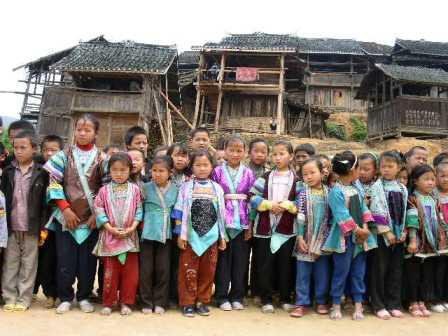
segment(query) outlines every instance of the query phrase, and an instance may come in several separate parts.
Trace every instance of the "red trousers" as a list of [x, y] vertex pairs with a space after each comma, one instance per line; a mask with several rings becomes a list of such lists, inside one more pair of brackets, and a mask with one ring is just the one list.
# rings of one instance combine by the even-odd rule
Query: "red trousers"
[[198, 302], [205, 304], [210, 303], [211, 299], [216, 267], [217, 264], [218, 254], [217, 244], [213, 244], [202, 256], [197, 256], [189, 244], [187, 248], [180, 253], [178, 278], [179, 306], [187, 306], [196, 304]]
[[108, 307], [112, 307], [118, 303], [122, 304], [131, 305], [135, 303], [137, 288], [138, 290], [139, 272], [139, 262], [138, 253], [127, 253], [126, 261], [124, 265], [120, 263], [117, 256], [109, 257], [103, 257], [104, 267], [103, 306]]

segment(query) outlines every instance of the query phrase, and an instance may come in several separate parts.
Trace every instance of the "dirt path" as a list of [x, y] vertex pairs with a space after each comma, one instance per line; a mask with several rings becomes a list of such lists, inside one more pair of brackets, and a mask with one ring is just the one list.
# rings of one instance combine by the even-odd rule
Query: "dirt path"
[[121, 317], [117, 312], [109, 317], [100, 316], [98, 312], [91, 314], [83, 314], [77, 308], [65, 315], [61, 316], [56, 315], [54, 310], [47, 310], [42, 307], [42, 301], [34, 303], [32, 309], [24, 313], [6, 313], [0, 310], [0, 335], [16, 335], [21, 336], [34, 335], [62, 335], [66, 336], [79, 335], [112, 336], [116, 335], [125, 336], [153, 335], [174, 336], [196, 336], [207, 335], [246, 336], [250, 335], [265, 336], [273, 335], [278, 336], [295, 335], [312, 336], [316, 335], [347, 336], [353, 335], [366, 336], [392, 335], [397, 336], [421, 335], [430, 336], [434, 335], [443, 336], [448, 335], [448, 313], [435, 315], [428, 319], [414, 319], [408, 316], [400, 320], [381, 321], [370, 315], [362, 322], [352, 322], [347, 314], [342, 321], [330, 321], [327, 316], [319, 316], [315, 314], [311, 314], [301, 319], [292, 319], [285, 312], [278, 310], [274, 315], [263, 315], [254, 305], [242, 312], [223, 312], [213, 308], [211, 317], [196, 317], [191, 319], [185, 318], [177, 311], [170, 311], [163, 316], [149, 316], [136, 312], [130, 317]]

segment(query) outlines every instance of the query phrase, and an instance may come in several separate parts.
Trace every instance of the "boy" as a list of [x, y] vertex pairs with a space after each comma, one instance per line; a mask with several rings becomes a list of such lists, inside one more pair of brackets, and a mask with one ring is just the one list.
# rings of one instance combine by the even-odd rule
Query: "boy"
[[304, 143], [306, 144], [301, 144], [297, 146], [294, 150], [294, 163], [296, 171], [296, 173], [300, 180], [302, 180], [302, 177], [300, 172], [302, 167], [303, 163], [314, 155], [315, 155], [315, 147], [308, 143]]
[[[32, 124], [25, 120], [19, 120], [12, 122], [9, 126], [8, 130], [8, 134], [9, 142], [12, 144], [17, 134], [23, 131], [26, 131], [35, 132], [34, 128]], [[11, 164], [11, 163], [14, 159], [14, 153], [10, 153], [6, 158], [3, 163], [2, 167], [5, 167]]]
[[[42, 286], [43, 292], [46, 297], [45, 308], [50, 309], [55, 307], [55, 302], [57, 297], [56, 272], [56, 264], [57, 260], [56, 255], [56, 248], [54, 231], [50, 229], [48, 231], [45, 227], [40, 233], [37, 276], [34, 288], [34, 294], [38, 294], [39, 286]], [[49, 135], [43, 138], [41, 145], [41, 150], [44, 161], [48, 161], [53, 155], [63, 149], [63, 142], [62, 138], [56, 135]]]
[[15, 135], [13, 145], [15, 157], [11, 164], [5, 168], [1, 182], [1, 188], [5, 195], [8, 230], [9, 234], [7, 246], [5, 251], [2, 280], [3, 287], [2, 292], [5, 303], [4, 311], [24, 311], [28, 309], [31, 303], [34, 284], [37, 272], [38, 252], [38, 237], [41, 229], [45, 223], [46, 215], [46, 189], [48, 185], [48, 175], [43, 169], [41, 165], [33, 161], [37, 148], [37, 142], [34, 132], [28, 131], [23, 131]]
[[199, 150], [200, 149], [205, 150], [209, 150], [210, 144], [210, 136], [209, 132], [206, 128], [202, 127], [199, 127], [191, 131], [190, 136], [190, 146], [193, 151]]
[[419, 146], [413, 146], [405, 155], [406, 160], [406, 164], [408, 171], [409, 175], [415, 167], [421, 165], [426, 164], [428, 160], [428, 151], [425, 147]]
[[125, 137], [125, 143], [127, 151], [134, 149], [140, 150], [144, 153], [145, 163], [144, 175], [150, 179], [151, 175], [151, 164], [148, 159], [148, 155], [149, 145], [148, 138], [146, 132], [142, 127], [138, 126], [134, 126], [127, 130]]

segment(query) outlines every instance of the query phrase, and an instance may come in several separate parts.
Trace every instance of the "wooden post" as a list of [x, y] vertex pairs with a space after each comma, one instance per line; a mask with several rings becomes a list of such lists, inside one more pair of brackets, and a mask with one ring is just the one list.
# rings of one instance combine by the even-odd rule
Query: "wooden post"
[[204, 61], [204, 57], [201, 51], [200, 57], [198, 70], [196, 86], [197, 91], [196, 96], [196, 100], [195, 109], [192, 122], [193, 128], [196, 128], [198, 123], [198, 116], [200, 108], [201, 98], [200, 82], [201, 78], [201, 74], [203, 69]]
[[199, 119], [199, 124], [202, 124], [203, 122], [204, 113], [205, 109], [205, 100], [206, 96], [204, 96], [206, 95], [202, 96], [201, 101], [201, 105]]
[[219, 76], [219, 82], [218, 91], [219, 89], [217, 106], [215, 118], [214, 129], [216, 131], [218, 131], [219, 127], [219, 122], [222, 104], [223, 93], [222, 88], [223, 80], [224, 76], [225, 62], [226, 55], [224, 52], [221, 57], [221, 64]]
[[165, 133], [161, 116], [159, 106], [159, 102], [156, 93], [156, 89], [155, 91], [153, 87], [153, 91], [152, 89], [154, 103], [157, 115], [157, 119], [159, 124], [161, 134], [163, 142], [166, 146], [167, 143], [167, 139]]
[[[311, 139], [312, 135], [312, 128], [311, 103], [309, 87], [309, 82], [311, 79], [311, 75], [309, 75], [309, 79], [306, 84], [306, 100], [308, 100], [308, 115], [309, 121], [308, 119], [309, 136]], [[307, 56], [307, 65], [306, 70], [307, 74], [310, 74], [310, 70], [309, 53]]]
[[28, 99], [29, 92], [31, 80], [32, 77], [30, 71], [27, 75], [27, 79], [26, 81], [27, 83], [24, 96], [22, 108], [21, 113], [21, 115], [23, 115], [26, 109], [26, 107]]
[[283, 130], [283, 105], [284, 83], [284, 55], [280, 55], [280, 65], [279, 86], [279, 90], [277, 106], [277, 129], [276, 133], [278, 134], [282, 134]]
[[351, 54], [350, 59], [350, 77], [351, 81], [350, 94], [349, 107], [349, 111], [350, 113], [353, 112], [353, 108], [352, 104], [353, 102], [353, 92], [354, 88], [353, 77], [354, 70], [353, 61], [353, 57]]
[[[173, 137], [174, 139], [173, 132], [172, 122], [171, 113], [167, 99], [165, 105], [166, 109], [166, 113], [167, 133], [167, 140], [169, 146], [173, 143]], [[165, 77], [165, 94], [169, 99], [168, 80], [168, 74], [166, 74]]]

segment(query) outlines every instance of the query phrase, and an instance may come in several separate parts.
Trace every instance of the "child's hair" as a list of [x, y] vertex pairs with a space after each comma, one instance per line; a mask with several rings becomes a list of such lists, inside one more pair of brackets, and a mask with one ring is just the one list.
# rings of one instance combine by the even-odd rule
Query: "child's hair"
[[147, 134], [145, 130], [145, 129], [139, 126], [133, 126], [126, 131], [124, 139], [125, 143], [126, 146], [130, 146], [132, 142], [134, 137], [138, 135], [145, 135], [147, 138]]
[[32, 124], [29, 122], [25, 120], [16, 120], [9, 125], [8, 130], [8, 136], [9, 136], [11, 131], [14, 130], [21, 130], [26, 131], [24, 130], [36, 132]]
[[111, 156], [108, 163], [108, 171], [110, 171], [113, 164], [117, 162], [120, 162], [128, 166], [131, 172], [132, 168], [132, 160], [130, 156], [125, 152], [118, 152], [120, 153], [116, 153]]
[[168, 148], [167, 153], [168, 156], [172, 156], [175, 150], [177, 149], [180, 154], [188, 155], [189, 154], [189, 150], [187, 145], [184, 143], [174, 143]]
[[349, 174], [352, 169], [358, 165], [358, 160], [356, 156], [353, 152], [349, 151], [343, 151], [345, 152], [338, 153], [333, 157], [332, 161], [333, 171], [337, 174], [341, 176], [345, 176]]
[[130, 148], [132, 149], [128, 149], [127, 152], [127, 153], [132, 152], [138, 152], [142, 155], [143, 159], [145, 159], [145, 155], [143, 150], [136, 148]]
[[107, 145], [103, 148], [103, 152], [106, 153], [111, 149], [114, 148], [120, 149], [120, 146], [116, 145]]
[[416, 150], [420, 150], [427, 151], [427, 149], [425, 147], [421, 146], [413, 146], [412, 148], [408, 150], [405, 154], [405, 158], [407, 159], [413, 156], [414, 155]]
[[225, 143], [224, 148], [225, 149], [231, 145], [232, 144], [238, 143], [242, 144], [244, 149], [246, 148], [246, 143], [242, 137], [239, 135], [235, 134], [230, 137], [229, 137]]
[[159, 156], [154, 158], [152, 163], [152, 167], [157, 164], [163, 164], [167, 169], [170, 173], [174, 166], [171, 156], [165, 155], [162, 156]]
[[154, 157], [156, 157], [158, 152], [164, 151], [168, 151], [170, 147], [166, 145], [163, 145], [156, 147], [153, 152]]
[[436, 156], [434, 157], [433, 162], [433, 166], [436, 167], [441, 163], [445, 161], [447, 161], [448, 163], [448, 152], [441, 152]]
[[42, 150], [45, 144], [45, 143], [50, 142], [54, 142], [58, 143], [58, 145], [60, 149], [63, 149], [64, 145], [63, 139], [60, 136], [56, 135], [51, 134], [53, 135], [48, 135], [44, 137], [41, 143], [41, 148]]
[[422, 164], [424, 165], [419, 165], [414, 168], [411, 173], [409, 178], [409, 182], [411, 187], [411, 191], [414, 191], [415, 189], [415, 184], [418, 179], [423, 175], [429, 172], [432, 172], [435, 176], [435, 172], [434, 170], [431, 166], [427, 164]]
[[305, 152], [310, 156], [314, 156], [315, 154], [315, 150], [314, 146], [308, 143], [304, 143], [306, 144], [301, 144], [295, 147], [294, 152], [295, 155], [298, 152]]
[[326, 160], [331, 162], [330, 157], [324, 154], [318, 154], [314, 155], [314, 157], [315, 158], [319, 160]]
[[380, 154], [379, 162], [381, 162], [384, 160], [389, 160], [394, 161], [400, 168], [402, 163], [402, 158], [400, 157], [400, 153], [394, 150], [389, 150], [391, 151], [386, 151]]
[[375, 170], [377, 170], [378, 166], [378, 159], [376, 155], [372, 153], [367, 152], [362, 154], [358, 157], [358, 161], [370, 160], [373, 162]]
[[269, 146], [266, 140], [261, 138], [255, 138], [250, 141], [248, 146], [249, 152], [249, 154], [257, 143], [261, 143], [265, 144], [267, 148], [267, 152], [269, 153]]
[[228, 139], [226, 137], [223, 136], [219, 137], [219, 138], [217, 142], [216, 150], [224, 150], [226, 148]]
[[190, 138], [193, 139], [197, 133], [201, 133], [203, 132], [207, 134], [207, 136], [210, 136], [210, 133], [208, 129], [204, 127], [198, 127], [194, 129], [190, 132]]
[[197, 158], [204, 157], [204, 156], [209, 160], [213, 167], [215, 167], [215, 160], [213, 155], [207, 150], [196, 150], [191, 153], [190, 156], [189, 170], [192, 171], [193, 166]]
[[279, 140], [275, 141], [272, 147], [280, 146], [284, 146], [287, 150], [290, 155], [293, 155], [294, 152], [292, 144], [288, 141], [284, 140]]
[[90, 122], [93, 124], [95, 133], [98, 133], [100, 125], [100, 124], [99, 120], [92, 114], [90, 113], [86, 113], [82, 115], [76, 120], [75, 125], [77, 125], [79, 121]]
[[30, 141], [31, 145], [33, 148], [37, 148], [38, 146], [38, 140], [34, 131], [26, 130], [22, 130], [15, 136], [14, 141], [17, 139], [27, 139]]
[[315, 163], [315, 164], [320, 172], [322, 173], [323, 171], [323, 167], [322, 163], [318, 157], [316, 156], [314, 156], [304, 161], [300, 169], [300, 173], [303, 174], [303, 170], [304, 166], [310, 163]]
[[442, 161], [438, 163], [435, 167], [436, 173], [439, 173], [443, 168], [448, 167], [448, 161]]

